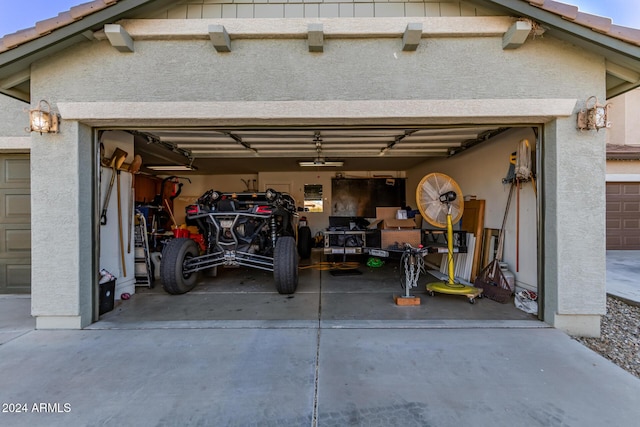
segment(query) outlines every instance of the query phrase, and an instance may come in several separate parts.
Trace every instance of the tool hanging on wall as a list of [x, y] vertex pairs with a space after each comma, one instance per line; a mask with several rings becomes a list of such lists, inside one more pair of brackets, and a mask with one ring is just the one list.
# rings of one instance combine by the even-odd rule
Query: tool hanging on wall
[[119, 245], [120, 253], [120, 257], [123, 275], [125, 277], [127, 276], [126, 269], [125, 259], [124, 254], [124, 250], [122, 218], [121, 195], [121, 185], [120, 174], [121, 170], [119, 168], [116, 170], [117, 174], [117, 205], [118, 225]]
[[109, 184], [104, 201], [100, 219], [100, 225], [106, 225], [107, 221], [107, 211], [110, 198], [117, 171], [122, 165], [128, 154], [124, 151], [119, 148], [116, 148], [109, 162], [107, 167], [112, 168], [112, 173]]
[[517, 150], [515, 170], [517, 202], [516, 205], [516, 272], [519, 272], [519, 237], [520, 203], [520, 194], [521, 182], [531, 181], [535, 192], [535, 185], [533, 178], [531, 164], [531, 148], [527, 139], [523, 139], [519, 141]]
[[502, 253], [504, 249], [504, 238], [506, 222], [514, 189], [516, 193], [516, 272], [519, 272], [519, 234], [520, 226], [519, 222], [520, 218], [520, 191], [522, 182], [531, 182], [534, 192], [537, 197], [537, 193], [534, 175], [532, 171], [531, 154], [531, 148], [528, 139], [521, 139], [518, 144], [517, 151], [510, 155], [509, 169], [506, 177], [502, 180], [503, 184], [509, 184], [510, 187], [508, 199], [502, 226], [499, 237], [498, 251], [499, 255], [495, 257], [500, 261], [502, 260]]

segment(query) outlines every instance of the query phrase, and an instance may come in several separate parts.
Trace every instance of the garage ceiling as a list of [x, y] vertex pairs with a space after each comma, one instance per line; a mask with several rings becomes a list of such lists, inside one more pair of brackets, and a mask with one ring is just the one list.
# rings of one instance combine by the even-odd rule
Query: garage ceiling
[[[450, 156], [486, 140], [506, 130], [506, 127], [488, 126], [462, 126], [433, 128], [375, 127], [225, 128], [193, 128], [139, 129], [131, 131], [136, 137], [136, 152], [142, 155], [144, 167], [153, 166], [191, 165], [197, 170], [189, 172], [183, 170], [179, 173], [209, 174], [253, 173], [275, 171], [309, 171], [317, 168], [354, 171], [365, 170], [407, 170], [431, 158], [442, 158]], [[326, 168], [327, 162], [343, 162], [342, 166]], [[315, 163], [312, 167], [301, 167], [299, 161]]]

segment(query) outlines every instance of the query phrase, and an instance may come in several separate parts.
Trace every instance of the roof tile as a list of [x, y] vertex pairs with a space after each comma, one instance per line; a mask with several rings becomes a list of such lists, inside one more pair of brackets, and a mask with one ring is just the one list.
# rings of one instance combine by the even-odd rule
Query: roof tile
[[603, 33], [607, 33], [611, 30], [612, 24], [612, 20], [608, 18], [581, 12], [578, 12], [577, 16], [574, 22], [590, 28], [596, 31]]
[[1, 39], [2, 43], [6, 49], [10, 49], [15, 47], [21, 44], [34, 39], [40, 36], [40, 35], [33, 26], [30, 28], [20, 30], [14, 33], [6, 35]]
[[[109, 4], [104, 1], [92, 1], [80, 4], [71, 8], [70, 11], [71, 14], [74, 19], [80, 19], [92, 13], [96, 12], [109, 6]], [[115, 3], [112, 0], [111, 3]]]
[[67, 11], [59, 14], [55, 17], [47, 19], [42, 21], [36, 22], [35, 28], [37, 32], [43, 35], [47, 34], [51, 32], [56, 29], [60, 28], [71, 23], [75, 21], [70, 12]]
[[612, 25], [611, 29], [608, 34], [614, 37], [624, 41], [635, 45], [640, 46], [640, 29], [636, 29], [632, 28], [615, 25]]
[[548, 0], [543, 2], [544, 3], [538, 7], [542, 8], [542, 9], [556, 14], [561, 16], [566, 19], [573, 20], [577, 19], [578, 11], [578, 7], [571, 5], [554, 1]]

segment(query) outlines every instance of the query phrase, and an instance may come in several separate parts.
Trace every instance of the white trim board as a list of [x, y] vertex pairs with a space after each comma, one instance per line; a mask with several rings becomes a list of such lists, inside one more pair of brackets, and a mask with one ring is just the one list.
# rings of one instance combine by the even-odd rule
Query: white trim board
[[640, 182], [640, 174], [606, 174], [606, 182]]
[[361, 124], [379, 124], [380, 119], [392, 119], [394, 124], [429, 125], [449, 125], [469, 123], [480, 124], [505, 124], [546, 123], [557, 117], [567, 117], [573, 114], [577, 99], [462, 99], [458, 100], [367, 100], [345, 101], [258, 101], [236, 102], [61, 102], [56, 105], [63, 120], [75, 120], [91, 126], [114, 126], [159, 125], [163, 126], [234, 125], [239, 126], [267, 122], [271, 125], [312, 125], [329, 123], [338, 125]]

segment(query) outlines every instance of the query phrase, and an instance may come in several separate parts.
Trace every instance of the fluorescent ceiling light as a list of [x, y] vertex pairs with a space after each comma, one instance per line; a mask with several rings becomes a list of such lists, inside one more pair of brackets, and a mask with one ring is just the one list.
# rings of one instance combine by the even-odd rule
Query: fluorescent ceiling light
[[298, 162], [299, 166], [304, 167], [342, 167], [344, 163], [343, 161], [330, 161], [316, 160], [314, 161], [300, 161]]
[[163, 171], [193, 171], [197, 170], [197, 168], [193, 166], [187, 165], [150, 165], [145, 167], [152, 170]]

